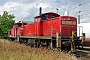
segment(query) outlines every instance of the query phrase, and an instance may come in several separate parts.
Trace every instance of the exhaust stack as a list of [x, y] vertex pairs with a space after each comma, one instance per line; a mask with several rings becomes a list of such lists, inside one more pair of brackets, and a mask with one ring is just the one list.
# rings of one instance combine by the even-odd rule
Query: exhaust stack
[[39, 15], [43, 14], [42, 13], [42, 8], [40, 7], [39, 11]]

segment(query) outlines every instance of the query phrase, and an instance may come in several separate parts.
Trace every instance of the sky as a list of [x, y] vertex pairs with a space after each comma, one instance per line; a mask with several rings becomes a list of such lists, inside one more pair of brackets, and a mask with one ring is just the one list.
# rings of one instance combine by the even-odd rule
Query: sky
[[[90, 34], [90, 28], [86, 29], [88, 28], [86, 27], [90, 25], [90, 10], [89, 11], [90, 7], [90, 0], [0, 0], [0, 15], [2, 15], [4, 11], [8, 11], [10, 15], [11, 14], [14, 14], [15, 18], [14, 20], [17, 22], [20, 21], [34, 21], [34, 17], [39, 15], [39, 7], [42, 7], [42, 13], [50, 12], [54, 12], [59, 14], [60, 15], [64, 15], [64, 12], [67, 11], [68, 11], [70, 16], [73, 16], [77, 18], [78, 20], [78, 15], [80, 15], [80, 22], [82, 23], [86, 23], [84, 24], [79, 25], [81, 24], [78, 25], [80, 26], [84, 26], [84, 32], [86, 32], [86, 36], [90, 38], [90, 35], [87, 34]], [[81, 11], [80, 13], [78, 12]], [[88, 23], [89, 23], [89, 24], [85, 24]], [[57, 10], [58, 8], [58, 12]]]
[[[8, 11], [10, 14], [14, 14], [15, 16], [15, 20], [16, 22], [21, 21], [33, 21], [35, 16], [39, 15], [39, 7], [42, 7], [42, 13], [49, 12], [53, 12], [57, 13], [57, 10], [55, 9], [59, 9], [58, 12], [58, 14], [63, 15], [65, 10], [69, 11], [69, 15], [71, 16], [75, 16], [77, 18], [79, 14], [81, 18], [80, 17], [81, 20], [79, 21], [84, 22], [90, 22], [89, 18], [90, 14], [89, 15], [90, 11], [89, 12], [90, 6], [89, 8], [90, 4], [90, 1], [88, 0], [0, 0], [0, 15], [2, 15], [4, 11]], [[81, 11], [80, 13], [78, 12]]]

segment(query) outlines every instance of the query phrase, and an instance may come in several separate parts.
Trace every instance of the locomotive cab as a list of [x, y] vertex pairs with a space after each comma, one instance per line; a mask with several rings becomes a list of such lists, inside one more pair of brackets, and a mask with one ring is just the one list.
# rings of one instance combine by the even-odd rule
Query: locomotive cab
[[42, 20], [48, 20], [54, 18], [61, 16], [55, 13], [50, 12], [48, 13], [42, 14], [41, 17]]

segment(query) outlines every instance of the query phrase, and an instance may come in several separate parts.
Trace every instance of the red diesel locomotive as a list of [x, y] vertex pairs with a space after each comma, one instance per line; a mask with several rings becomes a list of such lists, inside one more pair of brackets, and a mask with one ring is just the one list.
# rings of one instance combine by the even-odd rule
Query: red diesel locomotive
[[[77, 19], [75, 17], [69, 16], [60, 16], [59, 14], [51, 12], [47, 12], [49, 13], [40, 14], [39, 16], [34, 17], [34, 22], [30, 23], [20, 22], [16, 23], [9, 33], [8, 35], [9, 39], [14, 40], [15, 40], [21, 43], [25, 43], [31, 46], [40, 47], [44, 46], [45, 47], [53, 49], [54, 48], [59, 48], [63, 50], [69, 50], [74, 49], [80, 46], [83, 46], [85, 41], [85, 35], [86, 34], [82, 33], [82, 36], [77, 36]], [[82, 37], [82, 40], [79, 40], [80, 37]]]

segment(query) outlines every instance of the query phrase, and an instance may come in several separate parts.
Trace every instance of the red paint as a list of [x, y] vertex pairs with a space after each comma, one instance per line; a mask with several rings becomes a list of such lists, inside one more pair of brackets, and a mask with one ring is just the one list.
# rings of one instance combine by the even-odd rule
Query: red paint
[[[62, 36], [71, 36], [72, 31], [77, 31], [77, 26], [76, 28], [77, 24], [77, 19], [75, 17], [69, 16], [61, 16], [55, 13], [51, 12], [48, 13], [45, 13], [40, 16], [38, 16], [34, 17], [38, 20], [36, 22], [30, 23], [26, 25], [23, 24], [25, 23], [21, 23], [21, 26], [19, 27], [15, 27], [16, 26], [19, 24], [17, 22], [14, 27], [14, 28], [12, 28], [11, 32], [12, 33], [8, 35], [14, 36], [18, 35], [25, 36], [56, 36], [57, 31], [59, 34], [60, 32]], [[69, 21], [76, 22], [76, 25], [70, 24], [68, 23], [67, 25], [66, 23], [64, 24], [63, 25], [62, 21], [67, 21], [71, 22]], [[44, 18], [47, 16], [47, 19]]]

